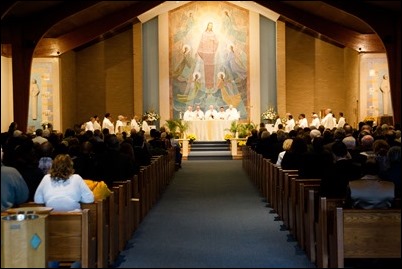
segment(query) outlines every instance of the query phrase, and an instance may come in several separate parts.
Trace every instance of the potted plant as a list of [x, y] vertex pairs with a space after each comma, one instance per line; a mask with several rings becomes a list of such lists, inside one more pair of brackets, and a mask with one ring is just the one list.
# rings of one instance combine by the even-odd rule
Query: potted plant
[[176, 120], [177, 126], [177, 127], [179, 130], [181, 137], [183, 137], [185, 133], [188, 129], [189, 125], [188, 126], [188, 122], [178, 119], [180, 120]]
[[246, 124], [242, 123], [244, 124], [239, 124], [238, 127], [238, 137], [240, 138], [244, 138], [248, 136], [249, 132], [247, 124]]
[[232, 121], [229, 129], [224, 129], [231, 132], [232, 134], [232, 138], [236, 136], [236, 134], [238, 131], [239, 123], [238, 125], [237, 121]]
[[170, 134], [175, 134], [178, 126], [177, 125], [177, 120], [173, 119], [168, 119], [167, 121], [166, 119], [166, 124], [165, 124], [169, 130]]

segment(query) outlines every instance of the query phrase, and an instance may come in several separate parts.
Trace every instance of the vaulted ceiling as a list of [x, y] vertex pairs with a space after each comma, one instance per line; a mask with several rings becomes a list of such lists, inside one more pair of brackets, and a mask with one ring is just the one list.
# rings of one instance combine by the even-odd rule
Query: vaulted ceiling
[[[35, 46], [34, 57], [56, 56], [71, 50], [78, 50], [115, 35], [130, 28], [133, 23], [139, 22], [138, 16], [168, 1], [29, 1], [17, 1], [1, 0], [1, 31], [2, 55], [11, 56], [11, 44], [16, 45], [18, 39], [21, 46]], [[288, 26], [341, 47], [348, 47], [361, 52], [385, 52], [383, 41], [384, 37], [379, 36], [373, 26], [362, 20], [380, 14], [385, 14], [390, 18], [400, 16], [401, 1], [356, 1], [254, 1], [260, 5], [279, 14], [279, 20], [284, 21]]]

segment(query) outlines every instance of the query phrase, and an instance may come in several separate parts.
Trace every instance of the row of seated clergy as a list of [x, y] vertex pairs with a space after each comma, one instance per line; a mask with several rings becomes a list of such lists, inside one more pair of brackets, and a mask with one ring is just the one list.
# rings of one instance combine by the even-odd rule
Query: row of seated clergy
[[224, 107], [220, 107], [218, 112], [213, 105], [210, 105], [209, 109], [204, 113], [200, 108], [200, 106], [197, 106], [195, 111], [194, 112], [192, 106], [188, 106], [188, 108], [185, 112], [183, 116], [183, 120], [187, 121], [196, 120], [205, 120], [203, 119], [210, 120], [216, 119], [223, 120], [237, 120], [240, 118], [240, 114], [237, 110], [237, 109], [230, 105], [228, 109], [224, 110]]

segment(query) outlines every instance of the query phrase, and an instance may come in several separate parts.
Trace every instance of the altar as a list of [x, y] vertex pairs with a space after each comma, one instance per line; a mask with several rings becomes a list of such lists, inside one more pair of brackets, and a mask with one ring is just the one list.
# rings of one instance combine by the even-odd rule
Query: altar
[[231, 132], [229, 131], [231, 124], [232, 120], [194, 120], [192, 121], [187, 121], [188, 125], [187, 134], [195, 134], [197, 141], [223, 141], [226, 134]]

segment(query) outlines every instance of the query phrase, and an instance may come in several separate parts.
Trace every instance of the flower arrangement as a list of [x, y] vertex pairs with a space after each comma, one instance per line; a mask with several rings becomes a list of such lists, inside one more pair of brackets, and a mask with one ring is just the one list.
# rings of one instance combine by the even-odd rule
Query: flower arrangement
[[151, 122], [153, 122], [160, 119], [160, 115], [153, 110], [152, 110], [145, 112], [146, 113], [142, 116], [147, 116], [147, 120]]
[[238, 141], [238, 146], [241, 146], [239, 147], [244, 146], [246, 145], [246, 141], [245, 140], [242, 140]]
[[272, 120], [272, 121], [276, 119], [277, 115], [277, 114], [274, 108], [273, 107], [269, 107], [268, 109], [261, 114], [261, 118], [264, 120]]
[[366, 116], [363, 121], [366, 123], [369, 122], [374, 122], [375, 120], [376, 119], [372, 116]]
[[188, 138], [190, 143], [191, 143], [196, 140], [196, 138], [195, 134], [188, 134], [187, 136], [187, 140]]
[[42, 120], [41, 124], [43, 128], [43, 129], [47, 129], [51, 127], [52, 126], [50, 122], [47, 120]]
[[233, 135], [230, 133], [226, 133], [224, 137], [224, 140], [228, 141], [233, 138]]

